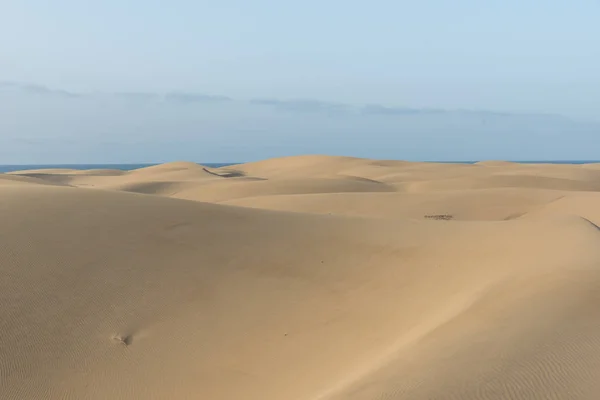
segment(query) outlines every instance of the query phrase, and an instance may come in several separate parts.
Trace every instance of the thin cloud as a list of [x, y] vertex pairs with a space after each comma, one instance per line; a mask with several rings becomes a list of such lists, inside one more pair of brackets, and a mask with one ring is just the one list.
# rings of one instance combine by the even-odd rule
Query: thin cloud
[[52, 89], [42, 85], [23, 83], [8, 81], [0, 82], [0, 91], [7, 92], [13, 91], [17, 91], [22, 93], [40, 95], [49, 95], [72, 98], [76, 97], [80, 97], [80, 95], [69, 91], [63, 90]]
[[[552, 119], [564, 122], [569, 118], [553, 114], [504, 112], [488, 110], [425, 108], [388, 106], [380, 104], [353, 105], [347, 104], [321, 101], [313, 99], [300, 99], [284, 100], [273, 98], [255, 98], [245, 102], [245, 103], [257, 106], [270, 107], [277, 111], [289, 113], [339, 115], [354, 114], [386, 116], [405, 116], [450, 115], [474, 117], [507, 118], [511, 117]], [[194, 104], [235, 102], [236, 100], [227, 96], [190, 92], [182, 92], [174, 91], [169, 93], [149, 92], [121, 92], [103, 93], [106, 95], [126, 99], [134, 102], [153, 101], [177, 104]], [[60, 89], [55, 89], [42, 85], [9, 81], [0, 81], [0, 93], [19, 93], [42, 96], [51, 96], [65, 98], [91, 98], [104, 95], [97, 93], [77, 93]]]
[[195, 93], [175, 92], [167, 93], [164, 97], [165, 101], [171, 102], [182, 103], [196, 103], [219, 102], [226, 102], [233, 101], [233, 99], [229, 97], [225, 96], [208, 95], [204, 94]]
[[344, 113], [352, 110], [351, 106], [339, 103], [322, 102], [322, 101], [305, 99], [291, 100], [265, 99], [253, 99], [249, 102], [256, 105], [271, 106], [282, 111], [306, 113]]

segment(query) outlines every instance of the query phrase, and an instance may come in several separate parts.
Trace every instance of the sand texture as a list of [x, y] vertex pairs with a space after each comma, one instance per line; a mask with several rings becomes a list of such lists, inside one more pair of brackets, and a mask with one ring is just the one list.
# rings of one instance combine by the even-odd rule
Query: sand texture
[[0, 399], [96, 400], [141, 399], [271, 400], [429, 400], [600, 399], [600, 215], [600, 165], [530, 165], [502, 162], [483, 162], [472, 165], [420, 163], [323, 156], [298, 156], [212, 169], [194, 163], [176, 162], [128, 172], [108, 170], [42, 170], [0, 174]]

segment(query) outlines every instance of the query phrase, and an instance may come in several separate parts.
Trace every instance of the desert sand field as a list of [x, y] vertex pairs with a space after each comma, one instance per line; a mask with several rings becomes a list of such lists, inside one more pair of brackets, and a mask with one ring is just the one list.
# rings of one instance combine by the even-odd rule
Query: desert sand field
[[600, 399], [600, 215], [600, 164], [566, 165], [483, 162], [470, 165], [403, 162], [327, 156], [297, 156], [213, 169], [192, 163], [177, 162], [126, 172], [114, 170], [42, 170], [0, 174], [0, 399], [98, 400], [143, 399], [261, 400], [349, 400]]

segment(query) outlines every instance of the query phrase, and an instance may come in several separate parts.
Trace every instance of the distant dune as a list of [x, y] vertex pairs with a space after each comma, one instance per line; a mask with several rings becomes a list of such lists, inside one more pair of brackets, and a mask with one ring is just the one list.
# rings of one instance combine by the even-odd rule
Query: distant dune
[[275, 159], [215, 169], [180, 161], [126, 172], [115, 170], [38, 170], [0, 174], [0, 400], [32, 399], [399, 400], [599, 399], [600, 309], [600, 165], [548, 165], [484, 162], [473, 165], [422, 163], [313, 155]]

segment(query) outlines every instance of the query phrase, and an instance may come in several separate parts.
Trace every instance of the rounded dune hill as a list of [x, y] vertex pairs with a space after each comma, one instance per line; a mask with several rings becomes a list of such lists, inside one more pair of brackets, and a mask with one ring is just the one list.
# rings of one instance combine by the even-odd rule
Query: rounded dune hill
[[282, 176], [286, 177], [295, 176], [310, 176], [329, 175], [333, 173], [337, 173], [344, 169], [357, 165], [365, 164], [368, 160], [352, 157], [317, 155], [303, 155], [269, 159], [235, 166], [235, 168], [249, 175], [255, 175], [271, 177], [275, 177]]
[[177, 172], [184, 172], [190, 174], [198, 174], [203, 175], [205, 167], [199, 164], [191, 162], [186, 162], [180, 161], [178, 162], [172, 162], [145, 167], [133, 170], [128, 172], [128, 174], [135, 175], [159, 175]]
[[320, 156], [286, 158], [213, 169], [193, 163], [171, 163], [123, 173], [107, 171], [25, 171], [0, 177], [0, 400], [53, 399], [369, 400], [414, 400], [595, 399], [600, 395], [598, 376], [600, 359], [600, 197], [596, 189], [600, 172], [586, 166], [448, 165]]

